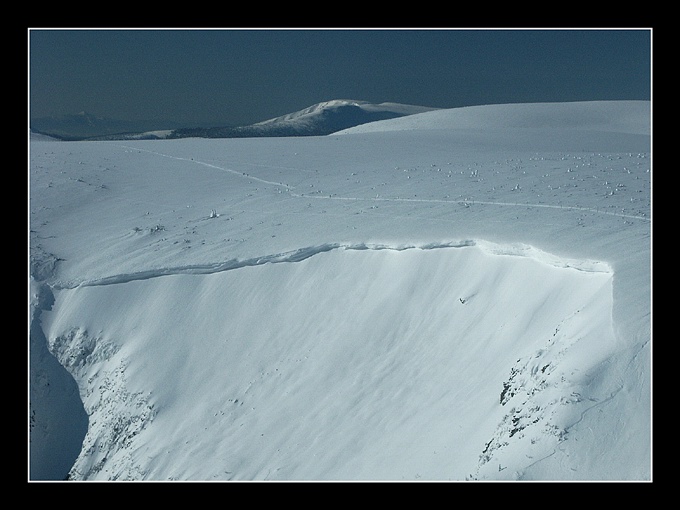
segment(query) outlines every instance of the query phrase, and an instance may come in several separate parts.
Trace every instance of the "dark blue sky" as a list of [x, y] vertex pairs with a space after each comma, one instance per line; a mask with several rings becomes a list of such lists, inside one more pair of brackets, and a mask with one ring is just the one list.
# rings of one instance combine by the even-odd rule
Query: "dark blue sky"
[[469, 30], [361, 30], [60, 30], [30, 29], [29, 34], [30, 118], [82, 112], [123, 120], [171, 120], [190, 125], [241, 125], [257, 122], [305, 108], [319, 102], [334, 99], [352, 99], [379, 102], [386, 101], [443, 108], [494, 103], [624, 99], [651, 99], [651, 30]]

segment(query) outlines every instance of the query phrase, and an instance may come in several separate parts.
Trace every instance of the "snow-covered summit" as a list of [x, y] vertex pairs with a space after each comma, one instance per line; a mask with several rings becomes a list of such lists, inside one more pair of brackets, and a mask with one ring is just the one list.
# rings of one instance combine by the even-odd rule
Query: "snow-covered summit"
[[279, 137], [302, 136], [322, 136], [359, 125], [432, 111], [436, 108], [411, 105], [388, 102], [380, 103], [371, 103], [367, 101], [342, 99], [336, 99], [315, 104], [301, 110], [245, 126], [235, 127], [218, 127], [203, 129], [176, 129], [171, 137], [176, 138], [194, 137], [211, 138]]
[[296, 112], [259, 122], [254, 125], [258, 126], [287, 123], [303, 124], [318, 123], [324, 118], [342, 111], [353, 112], [359, 120], [364, 120], [364, 116], [369, 115], [383, 119], [399, 117], [436, 110], [435, 108], [389, 102], [377, 103], [371, 103], [367, 101], [343, 99], [338, 99], [318, 103]]

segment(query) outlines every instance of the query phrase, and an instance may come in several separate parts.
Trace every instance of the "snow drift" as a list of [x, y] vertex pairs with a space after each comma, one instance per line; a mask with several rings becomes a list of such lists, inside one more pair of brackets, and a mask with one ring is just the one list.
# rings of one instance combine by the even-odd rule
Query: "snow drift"
[[[651, 479], [650, 149], [645, 105], [634, 102], [499, 106], [496, 126], [460, 128], [457, 109], [409, 115], [413, 129], [390, 130], [394, 120], [377, 122], [386, 129], [302, 138], [112, 142], [31, 142], [31, 242], [33, 345], [46, 346], [75, 379], [88, 423], [77, 457], [56, 447], [51, 411], [68, 392], [49, 394], [39, 382], [51, 373], [41, 359], [31, 358], [31, 406], [40, 418], [31, 422], [32, 459], [71, 458], [71, 480], [614, 480]], [[515, 127], [555, 115], [552, 128]], [[493, 106], [468, 126], [491, 122]]]

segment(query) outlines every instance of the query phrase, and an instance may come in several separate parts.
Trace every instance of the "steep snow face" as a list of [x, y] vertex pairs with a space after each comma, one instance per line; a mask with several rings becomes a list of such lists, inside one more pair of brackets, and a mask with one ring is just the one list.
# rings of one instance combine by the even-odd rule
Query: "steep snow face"
[[366, 246], [311, 249], [290, 258], [206, 275], [181, 274], [60, 291], [44, 322], [50, 349], [77, 380], [91, 423], [82, 451], [70, 474], [73, 479], [306, 480], [385, 480], [514, 478], [560, 445], [577, 415], [592, 409], [607, 396], [588, 388], [592, 377], [588, 372], [612, 352], [615, 341], [611, 323], [611, 274], [606, 265], [553, 260], [559, 267], [536, 259], [537, 250], [464, 242], [442, 247], [399, 249]]
[[83, 406], [75, 380], [49, 352], [47, 342], [42, 329], [41, 314], [52, 306], [54, 298], [48, 287], [31, 281], [29, 348], [29, 355], [31, 360], [29, 400], [29, 480], [64, 480], [71, 469], [81, 450], [82, 442], [88, 427], [88, 418]]

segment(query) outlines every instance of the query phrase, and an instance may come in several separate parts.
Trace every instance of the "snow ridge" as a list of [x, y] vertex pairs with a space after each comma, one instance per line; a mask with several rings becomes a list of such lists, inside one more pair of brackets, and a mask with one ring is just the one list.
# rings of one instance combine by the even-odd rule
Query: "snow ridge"
[[446, 243], [434, 243], [420, 246], [412, 245], [391, 246], [380, 244], [359, 243], [355, 244], [329, 243], [301, 248], [287, 252], [254, 257], [247, 259], [231, 259], [227, 261], [210, 264], [201, 264], [152, 269], [131, 273], [116, 275], [82, 282], [78, 284], [68, 285], [55, 285], [57, 289], [69, 289], [78, 287], [107, 285], [154, 278], [168, 275], [183, 274], [210, 274], [242, 268], [262, 265], [270, 263], [299, 262], [318, 254], [334, 250], [375, 250], [390, 249], [398, 251], [417, 248], [426, 249], [462, 247], [475, 245], [474, 241], [461, 241]]
[[212, 274], [242, 268], [270, 264], [299, 262], [319, 254], [335, 250], [389, 250], [400, 251], [414, 249], [426, 250], [450, 248], [462, 248], [476, 246], [496, 255], [530, 257], [552, 266], [590, 272], [613, 272], [608, 264], [600, 261], [564, 259], [544, 252], [532, 246], [521, 244], [501, 245], [482, 240], [459, 240], [457, 241], [394, 245], [370, 243], [329, 243], [301, 248], [286, 252], [253, 257], [246, 259], [235, 259], [209, 264], [197, 264], [145, 270], [137, 272], [115, 275], [84, 281], [77, 284], [55, 284], [54, 288], [59, 290], [80, 287], [108, 285], [155, 278], [169, 275], [186, 274]]

